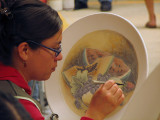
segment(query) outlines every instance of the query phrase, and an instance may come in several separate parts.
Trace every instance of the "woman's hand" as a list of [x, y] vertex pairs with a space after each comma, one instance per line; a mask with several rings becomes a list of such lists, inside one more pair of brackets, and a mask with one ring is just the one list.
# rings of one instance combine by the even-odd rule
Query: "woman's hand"
[[114, 108], [116, 108], [121, 104], [124, 99], [124, 95], [122, 91], [115, 82], [114, 80], [110, 80], [108, 81], [104, 84], [100, 86], [100, 87], [93, 96], [88, 109], [85, 115], [87, 117], [91, 118], [95, 120], [102, 120], [110, 113], [116, 109]]

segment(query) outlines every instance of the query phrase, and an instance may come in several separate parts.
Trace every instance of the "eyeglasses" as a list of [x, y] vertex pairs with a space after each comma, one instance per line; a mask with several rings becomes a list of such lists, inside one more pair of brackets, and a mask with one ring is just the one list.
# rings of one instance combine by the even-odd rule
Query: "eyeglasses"
[[25, 42], [30, 43], [32, 43], [43, 47], [55, 52], [56, 54], [56, 58], [61, 52], [61, 50], [62, 52], [61, 45], [59, 49], [56, 49], [50, 48], [46, 46], [41, 44], [34, 41], [29, 40]]

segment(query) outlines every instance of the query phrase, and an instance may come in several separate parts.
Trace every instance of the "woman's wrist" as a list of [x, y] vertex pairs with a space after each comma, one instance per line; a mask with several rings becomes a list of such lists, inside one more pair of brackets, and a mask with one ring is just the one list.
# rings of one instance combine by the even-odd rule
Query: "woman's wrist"
[[103, 120], [105, 117], [103, 114], [98, 111], [94, 109], [89, 108], [86, 112], [85, 115], [85, 117], [91, 118], [93, 120]]

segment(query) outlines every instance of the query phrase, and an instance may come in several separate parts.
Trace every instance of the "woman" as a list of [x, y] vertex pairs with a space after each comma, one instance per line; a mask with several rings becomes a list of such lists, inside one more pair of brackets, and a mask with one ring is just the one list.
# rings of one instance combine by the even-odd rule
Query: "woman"
[[156, 18], [154, 10], [154, 1], [152, 0], [145, 0], [146, 8], [147, 8], [149, 17], [149, 21], [147, 22], [145, 26], [148, 28], [156, 28], [157, 27], [156, 22]]
[[[15, 96], [30, 114], [34, 120], [45, 120], [40, 111], [40, 108], [38, 104], [34, 99], [30, 97], [31, 91], [27, 83], [32, 80], [37, 80], [39, 81], [46, 80], [50, 77], [51, 73], [55, 71], [58, 61], [62, 60], [61, 48], [62, 32], [62, 22], [57, 12], [47, 5], [37, 0], [4, 0], [0, 0], [1, 9], [0, 10], [0, 72], [0, 89], [6, 92], [8, 92]], [[100, 120], [104, 119], [106, 115], [107, 115], [111, 112], [124, 100], [124, 96], [121, 89], [117, 86], [113, 80], [110, 80], [100, 87], [95, 94], [87, 111], [84, 117], [80, 118], [83, 120], [92, 120], [90, 119]]]

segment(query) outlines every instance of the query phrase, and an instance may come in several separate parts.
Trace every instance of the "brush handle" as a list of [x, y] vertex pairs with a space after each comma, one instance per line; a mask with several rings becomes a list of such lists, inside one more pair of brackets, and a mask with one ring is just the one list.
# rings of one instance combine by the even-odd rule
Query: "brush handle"
[[[102, 81], [97, 81], [93, 80], [94, 83], [97, 84], [104, 84], [106, 82]], [[115, 84], [119, 85], [123, 85], [125, 84], [117, 83]]]

